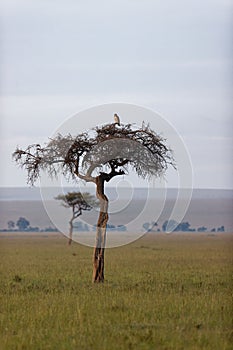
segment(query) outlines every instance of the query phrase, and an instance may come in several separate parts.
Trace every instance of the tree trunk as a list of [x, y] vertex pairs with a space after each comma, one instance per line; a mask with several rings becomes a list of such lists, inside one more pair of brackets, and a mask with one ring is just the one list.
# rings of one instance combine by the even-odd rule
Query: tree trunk
[[82, 214], [82, 210], [79, 208], [76, 212], [75, 209], [75, 203], [72, 208], [72, 217], [69, 222], [69, 238], [68, 245], [71, 245], [71, 243], [73, 239], [73, 221], [77, 218]]
[[72, 218], [69, 222], [69, 236], [68, 245], [71, 245], [72, 241], [73, 231], [73, 220]]
[[108, 199], [104, 193], [104, 183], [105, 179], [104, 175], [99, 175], [96, 179], [96, 195], [100, 202], [100, 211], [97, 225], [95, 246], [93, 254], [93, 282], [95, 283], [104, 282], [104, 257], [106, 238], [106, 229], [108, 218]]

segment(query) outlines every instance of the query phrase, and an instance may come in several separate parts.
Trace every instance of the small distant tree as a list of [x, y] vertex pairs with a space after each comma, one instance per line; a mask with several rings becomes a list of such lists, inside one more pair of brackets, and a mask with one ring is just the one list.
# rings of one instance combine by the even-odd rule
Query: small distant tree
[[157, 222], [152, 221], [151, 224], [149, 231], [153, 231], [156, 229], [154, 228], [158, 226]]
[[23, 231], [27, 230], [28, 226], [29, 228], [30, 223], [26, 218], [22, 217], [20, 217], [16, 223], [16, 227], [17, 226], [19, 231]]
[[15, 222], [11, 220], [10, 219], [7, 223], [8, 226], [8, 230], [13, 230], [15, 227]]
[[73, 223], [75, 219], [82, 215], [82, 211], [89, 211], [98, 204], [94, 196], [86, 192], [85, 193], [77, 192], [69, 192], [66, 194], [61, 194], [54, 198], [61, 201], [63, 206], [67, 208], [71, 208], [72, 210], [72, 214], [71, 218], [69, 222], [69, 239], [68, 244], [71, 245], [73, 234]]
[[155, 226], [156, 227], [158, 226], [157, 222], [151, 221], [153, 222], [145, 222], [143, 225], [143, 227], [146, 231], [151, 232], [155, 230]]
[[143, 225], [143, 228], [147, 231], [148, 231], [150, 227], [150, 223], [149, 222], [145, 222]]
[[167, 220], [163, 223], [162, 228], [162, 229], [164, 232], [169, 231], [175, 231], [177, 226], [178, 226], [178, 224], [175, 220], [171, 219], [172, 220]]
[[201, 228], [200, 226], [197, 230], [197, 232], [203, 232], [207, 231], [207, 227], [203, 226]]
[[175, 230], [177, 231], [181, 231], [186, 232], [190, 231], [190, 223], [188, 222], [181, 222], [177, 227]]

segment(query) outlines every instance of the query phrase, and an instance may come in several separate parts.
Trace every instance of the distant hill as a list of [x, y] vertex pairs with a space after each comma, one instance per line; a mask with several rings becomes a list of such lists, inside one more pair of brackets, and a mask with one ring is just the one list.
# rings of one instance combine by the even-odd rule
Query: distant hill
[[[140, 224], [135, 223], [134, 230], [140, 230], [145, 222], [156, 221], [161, 228], [163, 223], [170, 218], [171, 213], [176, 202], [178, 191], [177, 189], [167, 189], [167, 193], [160, 189], [154, 189], [150, 190], [149, 200], [147, 188], [137, 188], [133, 189], [127, 188], [114, 188], [106, 186], [106, 192], [109, 199], [109, 213], [110, 215], [109, 224], [114, 225], [126, 225], [140, 216], [146, 203], [149, 203], [146, 211], [146, 215], [142, 214]], [[233, 232], [233, 190], [194, 189], [191, 200], [185, 215], [181, 220], [190, 223], [192, 228], [205, 227], [209, 230], [220, 227], [224, 225], [226, 231]], [[19, 217], [24, 217], [30, 221], [31, 226], [35, 226], [41, 228], [52, 226], [53, 224], [44, 207], [40, 192], [40, 188], [24, 188], [0, 188], [0, 229], [7, 228], [7, 224], [10, 219], [16, 222]], [[43, 200], [50, 202], [62, 191], [59, 187], [48, 188], [43, 190]], [[90, 224], [96, 224], [97, 217], [98, 213], [94, 210], [82, 215], [82, 220]], [[85, 186], [82, 191], [88, 191], [95, 195], [95, 186], [90, 188]], [[68, 187], [63, 189], [64, 192], [73, 191], [78, 191], [78, 188]], [[180, 202], [181, 206], [185, 201], [186, 192], [184, 191]], [[60, 202], [56, 201], [56, 210], [59, 210]], [[155, 215], [159, 212], [159, 216]]]
[[[36, 187], [0, 187], [0, 201], [18, 201], [16, 200], [25, 201], [36, 201], [41, 200], [41, 193], [40, 188]], [[123, 199], [133, 194], [134, 199], [145, 199], [147, 196], [148, 188], [134, 188], [133, 190], [130, 188], [124, 187], [116, 189], [112, 187], [106, 187], [106, 192], [111, 200], [112, 200], [118, 197]], [[192, 195], [192, 199], [233, 199], [233, 190], [221, 189], [193, 189]], [[156, 196], [156, 198], [162, 198], [165, 194], [167, 199], [176, 199], [178, 193], [178, 189], [172, 188], [168, 188], [166, 193], [161, 189], [155, 189], [150, 189]], [[61, 188], [55, 187], [48, 188], [43, 188], [43, 198], [47, 200], [52, 199], [59, 194], [62, 190]], [[81, 190], [95, 194], [95, 188], [86, 186]], [[64, 187], [63, 190], [65, 192], [72, 191], [79, 191], [78, 187]]]

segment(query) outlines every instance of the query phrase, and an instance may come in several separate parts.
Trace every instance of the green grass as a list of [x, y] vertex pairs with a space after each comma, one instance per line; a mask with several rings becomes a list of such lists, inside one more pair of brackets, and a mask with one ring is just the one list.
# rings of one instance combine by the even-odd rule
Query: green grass
[[217, 350], [232, 349], [232, 302], [231, 295], [232, 285], [231, 280], [233, 248], [231, 235], [179, 234], [168, 235], [164, 234], [145, 237], [130, 245], [106, 251], [105, 283], [100, 285], [91, 284], [92, 266], [92, 249], [75, 244], [68, 248], [66, 238], [53, 236], [49, 238], [37, 237], [17, 238], [0, 236], [0, 254], [1, 258], [0, 275], [0, 335], [0, 350], [35, 349], [61, 349], [104, 350], [125, 349], [202, 349]]

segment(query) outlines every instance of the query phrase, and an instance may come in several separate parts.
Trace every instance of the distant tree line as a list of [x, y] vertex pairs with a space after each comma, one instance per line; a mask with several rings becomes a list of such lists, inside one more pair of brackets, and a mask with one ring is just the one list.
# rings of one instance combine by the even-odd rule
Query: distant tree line
[[[9, 232], [58, 232], [57, 228], [53, 227], [47, 227], [42, 229], [38, 227], [33, 227], [30, 225], [30, 221], [28, 220], [24, 217], [19, 217], [19, 219], [15, 222], [12, 220], [8, 220], [7, 225], [8, 229], [0, 229], [0, 231]], [[95, 231], [96, 229], [96, 225], [91, 226], [86, 224], [81, 221], [77, 221], [73, 223], [73, 227], [75, 231]], [[107, 227], [108, 231], [125, 231], [127, 230], [126, 226], [121, 224], [119, 225], [107, 224]]]
[[19, 217], [17, 221], [15, 223], [13, 220], [9, 220], [7, 223], [7, 229], [1, 229], [0, 231], [9, 232], [13, 231], [14, 232], [57, 232], [58, 230], [54, 227], [48, 227], [41, 229], [38, 227], [34, 227], [30, 225], [30, 221], [28, 220], [24, 217]]
[[[208, 231], [208, 227], [203, 226], [196, 228], [192, 228], [190, 223], [188, 222], [184, 222], [178, 223], [174, 220], [167, 220], [162, 224], [162, 228], [160, 229], [157, 223], [153, 221], [144, 223], [143, 226], [144, 229], [149, 232], [164, 232], [169, 231], [178, 232], [182, 231], [183, 232], [204, 232]], [[225, 228], [222, 224], [222, 226], [215, 228], [210, 229], [211, 232], [225, 232]]]
[[[166, 220], [160, 228], [157, 222], [153, 221], [144, 223], [142, 228], [149, 232], [164, 232], [168, 231], [179, 232], [204, 232], [208, 231], [213, 232], [225, 232], [225, 228], [224, 225], [214, 228], [209, 229], [205, 226], [201, 226], [197, 228], [192, 228], [190, 222], [184, 222], [178, 223], [174, 220]], [[0, 229], [0, 231], [9, 232], [13, 231], [14, 232], [58, 232], [57, 228], [53, 227], [47, 227], [42, 229], [38, 227], [32, 227], [29, 220], [24, 217], [19, 217], [17, 221], [9, 220], [7, 224], [8, 229]], [[92, 225], [92, 230], [89, 225], [86, 224], [81, 221], [76, 221], [73, 225], [75, 231], [91, 231], [96, 229], [96, 225]], [[127, 227], [124, 225], [119, 225], [107, 224], [108, 231], [127, 231]]]

